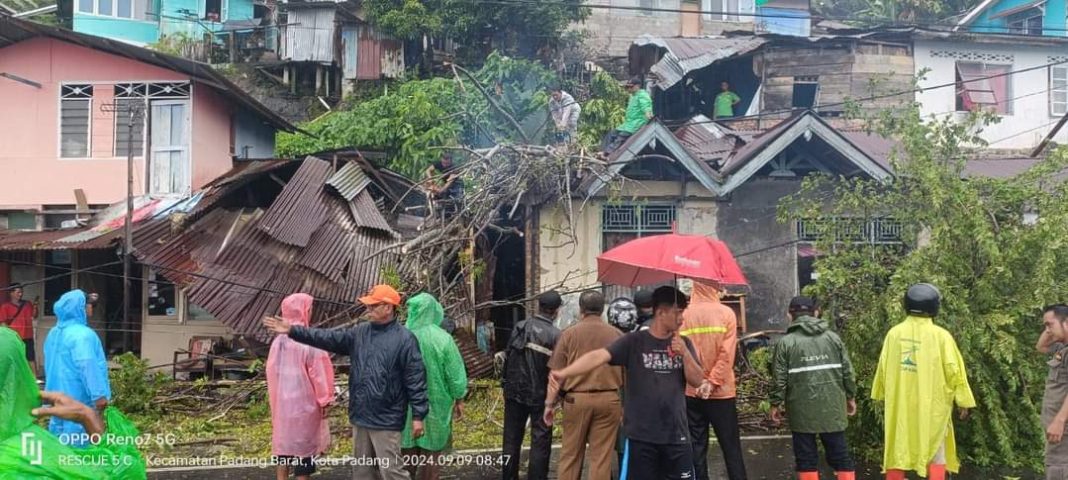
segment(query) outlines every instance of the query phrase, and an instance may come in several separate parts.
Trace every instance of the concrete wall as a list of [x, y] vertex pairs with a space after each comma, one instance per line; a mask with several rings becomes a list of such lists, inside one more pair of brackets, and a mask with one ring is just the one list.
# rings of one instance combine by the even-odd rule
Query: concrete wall
[[[1043, 47], [916, 40], [915, 45], [915, 66], [917, 73], [925, 69], [929, 70], [919, 84], [920, 88], [953, 83], [956, 77], [955, 65], [957, 61], [974, 61], [1010, 65], [1010, 72], [1045, 65], [1054, 61], [1068, 60], [1068, 50], [1065, 46]], [[1051, 115], [1049, 91], [1051, 87], [1048, 68], [1038, 68], [1034, 70], [1011, 74], [1012, 113], [1003, 115], [1000, 123], [985, 127], [981, 135], [994, 149], [1017, 149], [1034, 147], [1047, 135], [1058, 117]], [[916, 99], [921, 105], [921, 113], [925, 116], [964, 118], [965, 114], [955, 112], [956, 96], [954, 87], [922, 90], [916, 94]], [[1059, 143], [1068, 142], [1068, 129], [1062, 129], [1055, 139]]]
[[158, 21], [119, 18], [87, 14], [75, 12], [73, 16], [73, 27], [74, 31], [123, 41], [139, 45], [145, 45], [158, 42], [160, 31]]
[[[4, 114], [0, 116], [0, 163], [21, 179], [0, 190], [0, 209], [46, 205], [62, 205], [74, 203], [73, 190], [83, 188], [90, 204], [111, 204], [124, 198], [126, 193], [126, 158], [114, 157], [114, 114], [102, 110], [101, 106], [112, 101], [113, 84], [127, 82], [189, 81], [189, 77], [176, 72], [59, 41], [38, 37], [0, 50], [0, 70], [41, 84], [41, 88], [7, 80], [0, 82], [0, 101]], [[209, 86], [193, 85], [191, 157], [193, 168], [193, 188], [198, 188], [231, 168], [231, 103]], [[90, 132], [90, 156], [86, 158], [59, 158], [59, 118], [60, 88], [62, 83], [88, 83], [94, 85]], [[135, 195], [143, 194], [145, 165], [142, 158], [135, 160]]]
[[[683, 35], [683, 12], [647, 12], [600, 8], [593, 8], [590, 15], [583, 23], [573, 25], [573, 29], [588, 32], [589, 36], [585, 44], [596, 56], [625, 57], [632, 42], [638, 37], [644, 34], [655, 36], [672, 37]], [[739, 21], [727, 21], [713, 20], [700, 13], [701, 35], [716, 35], [728, 30], [753, 30], [752, 16], [738, 18]], [[599, 5], [629, 7], [643, 6], [641, 0], [588, 0], [587, 5]], [[659, 0], [657, 8], [672, 10], [681, 10], [681, 0]], [[699, 7], [703, 10], [719, 10], [719, 7], [711, 8]]]
[[[606, 199], [597, 197], [584, 205], [575, 201], [574, 242], [570, 235], [565, 214], [562, 209], [554, 205], [543, 208], [540, 213], [538, 257], [538, 291], [554, 287], [564, 290], [573, 290], [598, 285], [596, 257], [604, 250], [601, 216]], [[716, 236], [717, 222], [716, 218], [717, 202], [707, 190], [695, 183], [686, 185], [686, 196], [677, 210], [678, 233]], [[619, 196], [620, 200], [634, 198], [658, 202], [678, 200], [682, 190], [677, 182], [643, 182], [629, 184]], [[565, 296], [565, 302], [559, 317], [565, 326], [567, 318], [577, 318], [577, 295]]]
[[750, 331], [765, 329], [784, 329], [788, 323], [785, 317], [785, 312], [792, 297], [798, 294], [797, 255], [796, 244], [792, 242], [796, 235], [793, 223], [780, 224], [777, 220], [777, 207], [780, 199], [799, 190], [801, 180], [778, 180], [754, 178], [733, 191], [728, 202], [720, 204], [717, 221], [717, 234], [731, 249], [738, 261], [750, 283], [751, 291], [747, 299], [747, 324]]
[[169, 373], [175, 350], [188, 350], [190, 337], [198, 336], [220, 336], [227, 338], [232, 337], [232, 331], [217, 320], [189, 320], [180, 324], [178, 317], [163, 317], [151, 316], [143, 323], [141, 337], [141, 356], [148, 361], [150, 366], [169, 365], [160, 369]]

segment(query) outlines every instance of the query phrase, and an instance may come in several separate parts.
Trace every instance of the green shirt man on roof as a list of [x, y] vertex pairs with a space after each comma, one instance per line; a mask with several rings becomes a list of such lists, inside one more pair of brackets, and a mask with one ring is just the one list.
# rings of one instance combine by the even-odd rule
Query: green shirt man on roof
[[713, 119], [730, 118], [735, 116], [734, 110], [734, 106], [741, 102], [741, 97], [730, 90], [730, 84], [724, 80], [721, 84], [721, 92], [715, 97]]
[[625, 113], [624, 122], [604, 137], [602, 144], [602, 152], [607, 155], [621, 146], [632, 135], [648, 123], [654, 116], [652, 99], [648, 91], [642, 88], [643, 80], [639, 77], [632, 77], [628, 82], [626, 87], [630, 95]]

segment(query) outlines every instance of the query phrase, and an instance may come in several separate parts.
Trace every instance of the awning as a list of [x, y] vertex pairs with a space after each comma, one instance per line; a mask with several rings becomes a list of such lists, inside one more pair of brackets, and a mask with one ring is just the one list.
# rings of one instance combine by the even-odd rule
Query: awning
[[1010, 17], [1017, 14], [1025, 12], [1029, 10], [1041, 7], [1045, 5], [1047, 0], [1037, 0], [1015, 7], [994, 14], [989, 18], [994, 19]]

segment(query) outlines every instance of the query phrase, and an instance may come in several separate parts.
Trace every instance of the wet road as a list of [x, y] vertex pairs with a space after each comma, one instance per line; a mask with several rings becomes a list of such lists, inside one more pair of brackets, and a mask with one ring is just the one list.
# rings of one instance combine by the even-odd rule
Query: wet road
[[[777, 438], [775, 439], [749, 439], [744, 441], [747, 468], [750, 480], [785, 480], [794, 478], [792, 452], [789, 439]], [[173, 471], [151, 471], [147, 477], [151, 480], [176, 480], [199, 479], [245, 480], [274, 478], [274, 469], [251, 467], [250, 468]], [[442, 479], [487, 480], [495, 480], [500, 478], [500, 467], [472, 465], [468, 466], [447, 468], [443, 470]], [[712, 479], [726, 478], [721, 455], [716, 446], [712, 445], [710, 457], [710, 470]], [[346, 467], [320, 469], [320, 473], [312, 478], [326, 480], [349, 480], [351, 475]], [[860, 469], [857, 476], [858, 480], [880, 480], [877, 469], [870, 471]], [[475, 453], [483, 459], [491, 459], [496, 454], [490, 453]], [[555, 465], [559, 451], [554, 448], [552, 464]], [[832, 479], [834, 474], [828, 470], [823, 478]], [[549, 478], [556, 479], [554, 471]], [[526, 462], [524, 453], [523, 469]]]

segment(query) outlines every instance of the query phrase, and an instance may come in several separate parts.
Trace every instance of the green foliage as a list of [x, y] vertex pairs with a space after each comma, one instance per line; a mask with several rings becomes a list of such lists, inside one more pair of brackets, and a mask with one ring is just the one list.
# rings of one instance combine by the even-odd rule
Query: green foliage
[[[844, 320], [843, 338], [850, 349], [862, 392], [869, 392], [885, 332], [903, 319], [902, 296], [908, 284], [924, 281], [936, 284], [944, 295], [942, 312], [935, 322], [952, 332], [964, 356], [971, 385], [980, 406], [969, 421], [958, 424], [959, 450], [969, 466], [1040, 467], [1044, 440], [1038, 418], [1046, 362], [1032, 347], [1041, 329], [1040, 306], [1068, 298], [1068, 206], [1065, 185], [1052, 177], [1068, 166], [1068, 150], [1063, 148], [1024, 174], [1011, 179], [972, 178], [962, 181], [968, 146], [983, 147], [977, 133], [990, 119], [976, 114], [969, 122], [921, 121], [915, 104], [902, 111], [884, 112], [870, 125], [880, 133], [898, 138], [902, 144], [893, 161], [896, 177], [883, 184], [872, 181], [809, 177], [800, 192], [780, 205], [780, 220], [818, 219], [820, 238], [815, 247], [824, 254], [814, 264], [819, 277], [805, 292], [820, 298], [827, 312]], [[835, 243], [836, 218], [850, 217], [863, 222], [888, 215], [901, 222], [904, 247]], [[882, 408], [860, 395], [860, 411], [851, 428], [857, 446], [870, 457], [878, 457], [882, 439]], [[1033, 225], [1025, 221], [1024, 211], [1038, 211], [1042, 217]]]
[[579, 138], [582, 145], [588, 148], [597, 148], [605, 134], [623, 123], [628, 95], [626, 91], [615, 78], [605, 72], [599, 72], [593, 78], [591, 84], [591, 99], [583, 105], [579, 126]]
[[165, 387], [171, 380], [162, 372], [148, 372], [148, 361], [129, 353], [125, 353], [113, 359], [120, 367], [116, 370], [112, 370], [110, 380], [113, 393], [113, 405], [126, 414], [147, 416], [156, 415], [161, 411], [159, 405], [155, 400], [161, 389]]
[[495, 40], [494, 46], [512, 54], [537, 52], [542, 46], [557, 44], [571, 23], [585, 19], [590, 9], [582, 7], [582, 1], [576, 0], [493, 4], [466, 0], [366, 0], [364, 4], [369, 20], [384, 31], [400, 38], [419, 40], [425, 36], [453, 39], [463, 46], [481, 50], [488, 40]]
[[189, 49], [194, 44], [199, 42], [196, 39], [184, 33], [179, 32], [174, 34], [162, 35], [157, 42], [148, 45], [148, 48], [166, 54], [177, 56], [184, 56]]
[[[459, 144], [478, 145], [498, 141], [516, 140], [521, 136], [507, 119], [495, 109], [467, 77], [460, 80], [436, 78], [402, 83], [381, 96], [355, 104], [350, 110], [338, 110], [300, 127], [315, 137], [302, 134], [279, 134], [277, 148], [281, 156], [297, 156], [335, 148], [354, 146], [364, 149], [386, 151], [391, 157], [390, 167], [412, 178], [420, 178], [428, 165], [440, 157], [440, 147]], [[523, 126], [524, 133], [533, 138], [537, 132], [544, 130], [547, 98], [546, 90], [555, 77], [550, 72], [536, 63], [493, 54], [486, 59], [484, 66], [473, 74], [492, 96], [497, 104]]]

